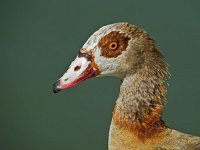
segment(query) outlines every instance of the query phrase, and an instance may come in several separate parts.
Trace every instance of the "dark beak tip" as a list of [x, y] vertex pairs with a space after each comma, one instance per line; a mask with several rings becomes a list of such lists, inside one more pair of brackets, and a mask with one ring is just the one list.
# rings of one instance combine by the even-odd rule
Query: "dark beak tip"
[[52, 87], [53, 93], [57, 93], [62, 90], [59, 88], [60, 82], [59, 80], [55, 82]]
[[53, 93], [57, 93], [61, 90], [53, 89], [51, 89], [53, 90]]

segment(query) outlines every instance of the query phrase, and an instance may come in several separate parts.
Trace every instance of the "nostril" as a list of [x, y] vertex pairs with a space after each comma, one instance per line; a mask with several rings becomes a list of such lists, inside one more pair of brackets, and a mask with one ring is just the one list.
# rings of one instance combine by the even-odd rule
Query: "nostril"
[[80, 66], [76, 66], [75, 68], [74, 66], [74, 71], [78, 71], [81, 67]]

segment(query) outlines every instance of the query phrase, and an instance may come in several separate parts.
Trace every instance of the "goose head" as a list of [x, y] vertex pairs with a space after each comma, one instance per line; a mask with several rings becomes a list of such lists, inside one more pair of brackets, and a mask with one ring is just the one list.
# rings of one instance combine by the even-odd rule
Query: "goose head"
[[92, 34], [80, 50], [77, 56], [62, 77], [53, 84], [53, 92], [56, 93], [61, 90], [71, 87], [87, 79], [92, 77], [105, 76], [114, 76], [118, 77], [122, 79], [128, 74], [132, 73], [133, 74], [140, 68], [141, 68], [144, 62], [144, 57], [143, 53], [145, 48], [144, 48], [147, 43], [144, 37], [148, 37], [144, 31], [140, 29], [133, 25], [126, 23], [116, 23], [104, 26]]

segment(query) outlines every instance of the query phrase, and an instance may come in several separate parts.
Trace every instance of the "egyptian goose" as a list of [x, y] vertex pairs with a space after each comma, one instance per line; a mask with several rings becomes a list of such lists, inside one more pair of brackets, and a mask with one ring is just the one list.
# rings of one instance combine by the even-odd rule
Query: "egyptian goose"
[[79, 52], [75, 60], [71, 64], [66, 73], [58, 80], [53, 85], [53, 92], [56, 93], [61, 90], [71, 87], [89, 78], [97, 76], [116, 76], [122, 80], [119, 96], [113, 111], [112, 121], [110, 126], [108, 148], [110, 150], [195, 150], [200, 149], [200, 137], [190, 135], [168, 128], [162, 120], [161, 115], [166, 99], [166, 86], [165, 82], [168, 75], [168, 66], [164, 61], [164, 57], [155, 45], [154, 42], [144, 30], [127, 23], [115, 23], [103, 27], [98, 30], [88, 39]]

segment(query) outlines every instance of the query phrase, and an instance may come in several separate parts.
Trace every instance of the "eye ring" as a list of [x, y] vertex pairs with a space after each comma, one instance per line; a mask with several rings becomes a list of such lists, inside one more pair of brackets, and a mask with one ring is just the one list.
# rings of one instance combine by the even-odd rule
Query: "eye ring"
[[117, 42], [111, 42], [109, 45], [109, 49], [111, 50], [115, 50], [119, 47], [118, 46]]

